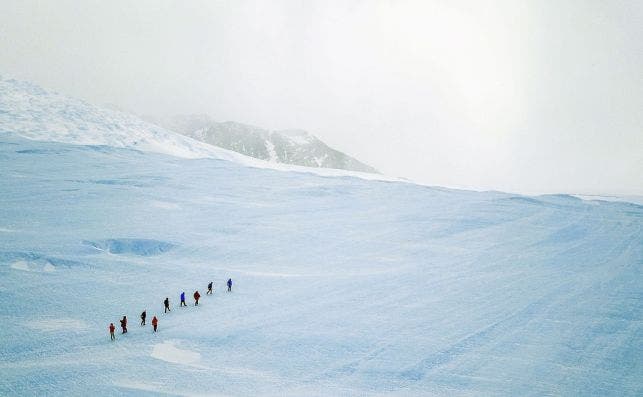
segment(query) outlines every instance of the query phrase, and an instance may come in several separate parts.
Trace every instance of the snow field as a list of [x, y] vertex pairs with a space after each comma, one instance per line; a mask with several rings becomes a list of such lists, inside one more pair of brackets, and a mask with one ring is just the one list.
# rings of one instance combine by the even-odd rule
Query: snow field
[[[0, 219], [10, 233], [0, 233], [0, 352], [0, 395], [148, 394], [203, 395], [571, 395], [636, 395], [641, 393], [641, 263], [641, 206], [626, 203], [588, 202], [566, 196], [523, 197], [499, 193], [480, 193], [431, 188], [408, 184], [262, 170], [213, 159], [192, 160], [114, 148], [38, 142], [4, 136], [0, 145], [2, 184]], [[127, 314], [131, 332], [110, 343], [106, 326]], [[159, 317], [159, 334], [138, 326], [137, 317], [143, 309]], [[184, 289], [189, 297], [197, 287], [203, 296], [199, 307], [178, 308], [178, 294]], [[172, 301], [172, 314], [162, 314], [165, 295]], [[235, 280], [234, 293], [224, 293], [226, 278]], [[208, 281], [215, 280], [215, 295], [204, 296]], [[56, 270], [42, 271], [47, 262]]]
[[[282, 166], [281, 172], [243, 157], [181, 137], [128, 116], [54, 94], [27, 83], [0, 78], [0, 391], [0, 395], [267, 395], [284, 396], [567, 395], [634, 396], [643, 395], [643, 206], [625, 202], [587, 201], [564, 195], [530, 197], [494, 192], [473, 192], [420, 186], [370, 175]], [[127, 314], [130, 332], [111, 343], [106, 326]], [[190, 295], [197, 287], [202, 294], [200, 307], [178, 308], [179, 292]], [[137, 325], [142, 310], [159, 318], [159, 334]], [[172, 312], [164, 315], [162, 301], [167, 296], [172, 302]], [[215, 296], [205, 296], [206, 284], [215, 280]], [[235, 282], [233, 294], [224, 292], [228, 276]]]

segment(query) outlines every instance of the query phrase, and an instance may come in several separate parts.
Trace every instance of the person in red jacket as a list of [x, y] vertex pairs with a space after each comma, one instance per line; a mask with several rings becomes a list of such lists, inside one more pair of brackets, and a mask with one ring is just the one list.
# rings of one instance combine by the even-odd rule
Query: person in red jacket
[[110, 323], [109, 329], [110, 333], [110, 337], [113, 342], [115, 339], [115, 327], [113, 323]]
[[154, 316], [152, 320], [152, 324], [154, 332], [158, 332], [157, 331], [158, 320], [156, 316]]
[[193, 294], [195, 301], [195, 306], [199, 305], [198, 304], [198, 300], [199, 302], [200, 295], [198, 291], [199, 290], [195, 291], [194, 296]]

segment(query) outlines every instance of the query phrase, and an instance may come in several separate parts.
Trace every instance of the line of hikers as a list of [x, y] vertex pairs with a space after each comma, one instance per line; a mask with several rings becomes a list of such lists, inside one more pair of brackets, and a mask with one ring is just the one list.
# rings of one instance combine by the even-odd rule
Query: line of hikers
[[[127, 333], [127, 317], [124, 315], [120, 321], [120, 325], [122, 329], [122, 334]], [[110, 337], [113, 342], [115, 339], [115, 327], [113, 323], [110, 323], [109, 327]], [[145, 309], [140, 315], [141, 321], [140, 325], [145, 327], [147, 314]], [[164, 313], [171, 311], [168, 297], [166, 297], [164, 301]], [[187, 306], [185, 299], [185, 292], [183, 291], [180, 295], [180, 307]], [[153, 316], [152, 322], [153, 332], [157, 332], [158, 320], [156, 316]], [[201, 296], [198, 290], [194, 292], [193, 297], [195, 301], [195, 306], [198, 306], [198, 302]], [[213, 294], [213, 282], [208, 282], [206, 294]], [[228, 278], [227, 284], [228, 292], [232, 292], [232, 280]]]

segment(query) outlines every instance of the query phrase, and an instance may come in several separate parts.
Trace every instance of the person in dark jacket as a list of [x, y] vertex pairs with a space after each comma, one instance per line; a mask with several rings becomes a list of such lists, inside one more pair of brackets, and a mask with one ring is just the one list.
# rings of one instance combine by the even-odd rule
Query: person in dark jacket
[[145, 310], [141, 313], [140, 317], [141, 319], [141, 326], [147, 325], [146, 324], [146, 312]]
[[153, 332], [157, 332], [157, 330], [158, 320], [156, 316], [154, 316], [152, 320]]
[[109, 329], [110, 333], [110, 338], [113, 342], [115, 339], [115, 327], [113, 323], [110, 323]]
[[180, 295], [180, 304], [181, 308], [183, 306], [187, 306], [187, 305], [185, 301], [185, 292], [182, 292]]
[[127, 320], [126, 316], [123, 316], [123, 319], [120, 320], [120, 322], [122, 329], [122, 334], [127, 333]]
[[213, 282], [210, 282], [208, 285], [207, 291], [206, 294], [212, 294], [213, 292]]
[[193, 296], [195, 300], [195, 306], [199, 305], [198, 304], [199, 298], [200, 298], [200, 294], [197, 289], [197, 292], [196, 290]]
[[231, 292], [232, 285], [232, 281], [231, 278], [227, 281], [228, 291], [229, 292]]
[[169, 305], [169, 299], [167, 296], [164, 301], [164, 311], [165, 309], [164, 313], [168, 313], [166, 312], [171, 311]]

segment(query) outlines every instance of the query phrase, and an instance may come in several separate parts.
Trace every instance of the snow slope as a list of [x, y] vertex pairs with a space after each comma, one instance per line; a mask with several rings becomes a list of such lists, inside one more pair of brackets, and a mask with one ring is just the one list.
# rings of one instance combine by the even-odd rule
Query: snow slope
[[[560, 395], [635, 396], [643, 394], [643, 207], [637, 204], [583, 200], [563, 195], [533, 197], [432, 188], [405, 183], [256, 168], [218, 158], [186, 158], [105, 145], [76, 145], [23, 139], [34, 125], [46, 136], [47, 122], [11, 109], [11, 120], [3, 107], [0, 152], [0, 395], [156, 395], [287, 396], [368, 395], [379, 396]], [[203, 292], [211, 279], [216, 283], [214, 296], [203, 296], [199, 307], [177, 308], [179, 293]], [[107, 326], [127, 314], [130, 332], [110, 343]], [[159, 317], [159, 333], [138, 325], [137, 317], [143, 309]], [[170, 297], [173, 312], [163, 314], [162, 299]], [[232, 293], [223, 292], [228, 276], [236, 282]], [[88, 124], [88, 133], [102, 137]], [[71, 121], [66, 131], [78, 130]]]
[[116, 147], [126, 147], [189, 158], [212, 157], [244, 162], [247, 158], [225, 150], [207, 145], [168, 131], [127, 114], [103, 108], [53, 92], [47, 91], [29, 82], [0, 78], [0, 131], [16, 133], [28, 139], [64, 142], [78, 144], [110, 145]]

